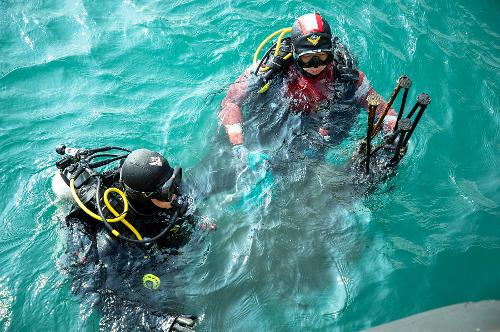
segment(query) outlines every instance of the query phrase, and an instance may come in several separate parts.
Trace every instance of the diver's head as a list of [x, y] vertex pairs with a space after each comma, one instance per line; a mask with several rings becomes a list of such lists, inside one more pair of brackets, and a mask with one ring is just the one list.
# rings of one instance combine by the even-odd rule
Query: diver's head
[[133, 151], [127, 156], [122, 165], [120, 173], [121, 180], [126, 190], [127, 197], [134, 203], [144, 208], [151, 207], [151, 204], [161, 208], [168, 208], [172, 207], [171, 203], [180, 193], [180, 184], [182, 176], [182, 169], [178, 167], [174, 169], [170, 166], [167, 160], [159, 153], [146, 149], [139, 149]]
[[332, 48], [332, 35], [330, 26], [326, 20], [318, 13], [302, 15], [293, 23], [291, 37], [293, 48], [293, 55], [295, 62], [301, 73], [305, 73], [314, 76], [319, 75], [333, 59]]

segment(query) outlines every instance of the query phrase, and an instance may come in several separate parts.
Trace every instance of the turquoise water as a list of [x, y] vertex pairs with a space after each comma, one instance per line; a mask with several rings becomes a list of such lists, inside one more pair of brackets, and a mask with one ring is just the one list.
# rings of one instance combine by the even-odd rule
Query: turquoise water
[[228, 86], [250, 62], [255, 48], [270, 32], [291, 24], [296, 16], [317, 9], [329, 20], [336, 34], [348, 45], [377, 91], [388, 97], [398, 76], [406, 72], [413, 80], [410, 101], [420, 92], [428, 92], [433, 100], [411, 142], [411, 146], [389, 188], [370, 196], [352, 197], [338, 187], [346, 186], [335, 167], [320, 167], [307, 182], [299, 173], [277, 179], [272, 198], [252, 207], [227, 207], [227, 192], [209, 197], [198, 207], [201, 213], [216, 221], [218, 229], [186, 251], [184, 281], [177, 292], [182, 300], [171, 308], [203, 316], [198, 331], [297, 331], [304, 328], [320, 331], [348, 331], [362, 329], [436, 307], [466, 301], [500, 298], [500, 153], [499, 85], [500, 81], [500, 4], [496, 1], [371, 1], [350, 3], [345, 1], [256, 1], [127, 1], [0, 1], [0, 213], [0, 330], [92, 331], [99, 328], [99, 313], [85, 306], [70, 291], [71, 282], [60, 263], [66, 237], [61, 223], [67, 209], [50, 191], [57, 143], [87, 147], [114, 145], [155, 148], [186, 168], [187, 176], [201, 173], [212, 154], [211, 146], [227, 147], [218, 127], [216, 112], [223, 93], [210, 102], [210, 95]]

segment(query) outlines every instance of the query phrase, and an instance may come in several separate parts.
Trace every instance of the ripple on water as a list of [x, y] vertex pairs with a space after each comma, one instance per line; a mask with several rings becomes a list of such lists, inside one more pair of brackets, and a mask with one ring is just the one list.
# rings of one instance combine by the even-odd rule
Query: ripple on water
[[[8, 44], [6, 51], [13, 57], [6, 62], [0, 60], [0, 70], [4, 73], [3, 77], [19, 68], [27, 68], [71, 56], [86, 54], [90, 51], [92, 40], [92, 29], [88, 26], [86, 10], [81, 2], [67, 2], [59, 3], [64, 7], [64, 11], [58, 11], [37, 2], [30, 2], [22, 4], [13, 4], [6, 8], [10, 21], [11, 27], [7, 31], [7, 35], [13, 42]], [[16, 39], [13, 34], [18, 35]]]
[[[274, 174], [272, 203], [222, 202], [235, 189], [208, 198], [202, 209], [219, 224], [199, 253], [193, 254], [184, 280], [168, 281], [186, 288], [192, 312], [206, 314], [200, 328], [210, 330], [279, 330], [320, 329], [356, 330], [382, 320], [398, 318], [402, 313], [415, 313], [434, 295], [427, 280], [439, 280], [441, 273], [434, 272], [438, 253], [443, 256], [454, 250], [465, 270], [471, 263], [466, 249], [473, 246], [489, 249], [499, 248], [493, 221], [498, 219], [498, 149], [497, 74], [499, 67], [497, 21], [485, 22], [484, 15], [492, 15], [479, 4], [467, 6], [447, 1], [439, 4], [416, 0], [392, 3], [347, 3], [335, 0], [314, 5], [327, 16], [336, 34], [359, 56], [360, 65], [381, 93], [388, 95], [399, 72], [408, 70], [417, 91], [427, 88], [434, 100], [416, 132], [394, 182], [365, 200], [353, 193], [337, 164], [308, 169], [291, 165], [289, 174]], [[50, 316], [58, 317], [51, 329], [70, 326], [80, 330], [92, 330], [97, 323], [92, 310], [71, 297], [53, 266], [63, 251], [64, 237], [58, 223], [66, 214], [50, 194], [49, 171], [54, 160], [53, 147], [60, 142], [88, 147], [106, 144], [155, 147], [162, 150], [179, 164], [197, 165], [193, 155], [207, 153], [201, 169], [212, 170], [206, 161], [232, 153], [226, 144], [209, 148], [219, 130], [215, 113], [222, 96], [209, 106], [203, 102], [205, 96], [224, 87], [249, 65], [255, 46], [276, 27], [289, 25], [297, 15], [310, 10], [307, 5], [288, 0], [278, 6], [270, 0], [253, 3], [177, 1], [142, 1], [77, 2], [0, 4], [9, 23], [3, 35], [8, 41], [2, 50], [10, 56], [0, 58], [0, 106], [2, 113], [0, 135], [1, 198], [0, 263], [15, 276], [26, 274], [26, 287], [11, 288], [9, 279], [0, 277], [0, 325], [13, 327], [17, 316], [33, 326], [44, 313], [37, 310], [48, 303]], [[464, 132], [471, 151], [465, 150], [460, 137]], [[17, 296], [25, 296], [20, 306], [14, 305]], [[432, 304], [445, 302], [449, 299], [433, 299]], [[479, 268], [476, 273], [490, 276]]]
[[6, 277], [0, 277], [0, 322], [4, 329], [7, 331], [12, 321], [12, 306], [15, 300], [15, 297], [9, 289], [7, 285], [10, 280]]

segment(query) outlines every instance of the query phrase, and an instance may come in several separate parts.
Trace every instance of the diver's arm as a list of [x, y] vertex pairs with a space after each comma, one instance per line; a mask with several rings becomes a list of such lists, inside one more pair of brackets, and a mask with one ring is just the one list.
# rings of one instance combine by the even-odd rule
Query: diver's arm
[[229, 139], [232, 145], [238, 145], [243, 144], [243, 137], [242, 124], [243, 118], [241, 110], [241, 106], [248, 93], [248, 82], [250, 75], [250, 70], [248, 69], [230, 86], [227, 94], [221, 103], [221, 110], [219, 114], [220, 121], [224, 126]]
[[[366, 76], [363, 72], [359, 71], [359, 78], [355, 86], [355, 98], [358, 104], [358, 106], [364, 108], [366, 111], [368, 108], [368, 103], [367, 99], [369, 95], [375, 94], [379, 96], [382, 102], [380, 104], [377, 108], [376, 113], [377, 116], [380, 116], [387, 104], [387, 103], [374, 89], [370, 84]], [[384, 119], [383, 128], [383, 132], [391, 132], [394, 128], [396, 122], [397, 116], [395, 110], [391, 108]]]

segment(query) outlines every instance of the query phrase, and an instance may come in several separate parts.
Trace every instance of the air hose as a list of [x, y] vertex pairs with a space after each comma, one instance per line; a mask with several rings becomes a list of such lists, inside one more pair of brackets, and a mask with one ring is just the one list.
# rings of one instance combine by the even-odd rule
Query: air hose
[[[100, 176], [96, 176], [97, 180], [96, 198], [96, 206], [98, 214], [96, 214], [86, 207], [80, 199], [76, 191], [74, 183], [75, 179], [73, 177], [70, 181], [70, 187], [72, 195], [78, 205], [83, 211], [96, 220], [102, 221], [108, 231], [117, 237], [125, 241], [138, 244], [145, 244], [153, 242], [159, 239], [167, 233], [177, 221], [178, 217], [178, 208], [173, 214], [170, 222], [164, 230], [154, 237], [146, 240], [144, 240], [137, 230], [128, 222], [125, 220], [128, 210], [128, 201], [123, 191], [117, 188], [109, 188], [105, 191], [103, 199], [107, 208], [116, 217], [108, 220], [104, 215], [102, 207], [100, 203], [101, 195], [100, 197], [101, 180]], [[120, 214], [112, 207], [108, 199], [108, 195], [112, 192], [117, 193], [122, 199], [124, 206], [122, 213]], [[133, 239], [123, 236], [109, 224], [110, 223], [121, 221], [126, 227], [130, 229], [137, 239]]]
[[290, 28], [283, 28], [274, 32], [267, 37], [258, 47], [254, 55], [253, 59], [253, 63], [256, 64], [258, 59], [258, 56], [263, 47], [273, 38], [277, 35], [280, 34], [277, 45], [275, 53], [276, 56], [281, 43], [281, 42], [285, 34], [290, 32], [293, 30]]
[[[105, 221], [105, 225], [107, 225], [111, 228], [107, 228], [116, 236], [120, 234], [108, 224], [120, 221], [132, 231], [138, 240], [142, 240], [142, 236], [138, 232], [131, 224], [127, 222], [125, 218], [128, 211], [128, 201], [125, 195], [122, 191], [117, 188], [109, 188], [105, 191], [104, 196], [104, 200], [106, 205], [113, 215], [115, 215], [115, 218], [109, 219], [105, 218], [100, 213], [99, 216], [86, 207], [77, 195], [74, 183], [74, 177], [70, 181], [70, 186], [72, 195], [79, 207], [86, 213], [93, 218], [100, 221]], [[122, 199], [124, 205], [123, 212], [120, 214], [113, 208], [109, 202], [108, 198], [109, 192], [114, 192], [118, 194]], [[96, 195], [96, 200], [100, 199], [99, 195], [100, 185], [101, 180], [97, 176], [98, 185]], [[98, 206], [101, 204], [97, 203], [95, 204]]]
[[[265, 93], [269, 89], [270, 85], [269, 79], [272, 77], [273, 73], [277, 68], [276, 67], [268, 66], [262, 67], [263, 64], [269, 57], [274, 46], [274, 58], [277, 59], [278, 58], [282, 40], [283, 40], [285, 34], [289, 33], [293, 30], [290, 28], [284, 28], [278, 30], [271, 34], [260, 44], [255, 53], [253, 59], [253, 64], [257, 66], [255, 71], [255, 75], [259, 75], [259, 68], [262, 72], [266, 72], [261, 78], [263, 84], [258, 91], [258, 93]], [[261, 60], [257, 65], [258, 56], [263, 47], [273, 38], [279, 34], [277, 42], [268, 49], [264, 56]], [[292, 56], [291, 52], [284, 56], [280, 62], [288, 60]], [[281, 64], [278, 64], [279, 68], [281, 68]]]

